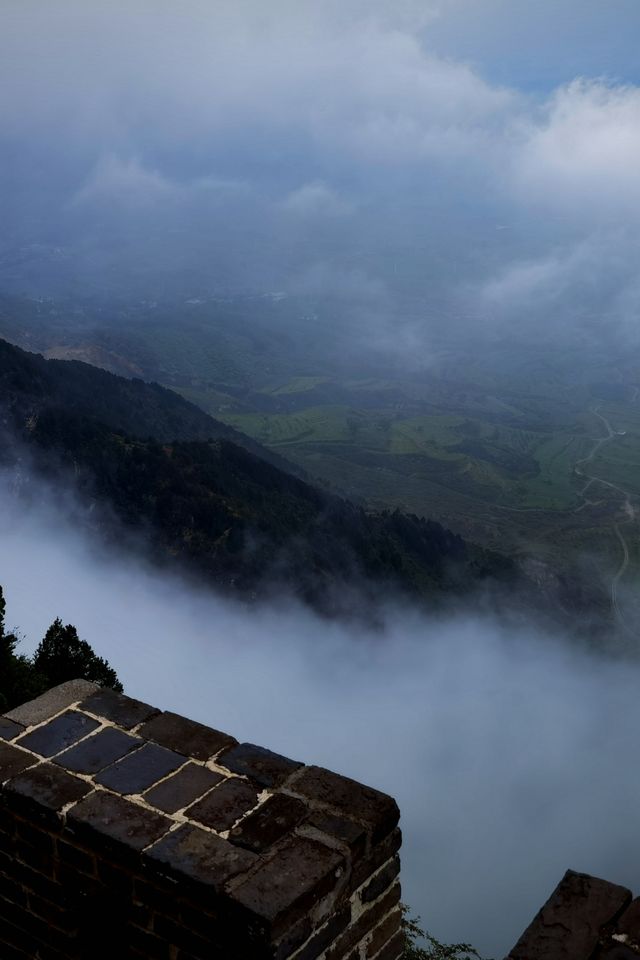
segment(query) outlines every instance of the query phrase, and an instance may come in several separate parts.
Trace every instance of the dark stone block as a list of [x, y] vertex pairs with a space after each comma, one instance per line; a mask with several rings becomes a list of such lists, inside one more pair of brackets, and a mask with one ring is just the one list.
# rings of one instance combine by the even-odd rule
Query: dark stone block
[[609, 945], [601, 947], [595, 955], [595, 960], [637, 960], [638, 956], [638, 952], [628, 947], [621, 943], [610, 943]]
[[603, 926], [612, 922], [632, 900], [630, 892], [622, 887], [585, 874], [568, 871], [562, 880], [509, 955], [509, 960], [550, 960], [554, 958], [571, 960], [575, 958], [591, 956], [598, 943]]
[[185, 816], [218, 831], [227, 830], [256, 804], [258, 795], [258, 788], [245, 780], [234, 777], [224, 781], [199, 801], [185, 810]]
[[623, 913], [616, 926], [616, 933], [624, 934], [635, 940], [640, 942], [640, 898], [636, 898]]
[[[395, 884], [393, 888], [375, 904], [359, 915], [357, 919], [348, 927], [340, 938], [327, 951], [326, 960], [344, 960], [362, 939], [373, 930], [398, 903], [400, 898], [400, 884]], [[359, 953], [356, 949], [357, 954], [359, 959]]]
[[324, 926], [309, 940], [296, 956], [296, 960], [316, 960], [336, 939], [348, 926], [351, 920], [351, 905], [347, 904], [326, 922]]
[[[401, 960], [404, 954], [405, 948], [405, 943], [404, 936], [399, 931], [383, 948], [376, 956], [374, 960]], [[546, 960], [552, 960], [552, 956], [548, 956]]]
[[106, 728], [59, 755], [54, 762], [74, 772], [89, 774], [96, 773], [136, 748], [142, 745], [143, 741], [114, 728]]
[[57, 840], [57, 855], [60, 862], [65, 865], [73, 869], [91, 876], [95, 874], [96, 866], [95, 857], [91, 854], [80, 849], [74, 845], [65, 842], [59, 838]]
[[399, 812], [396, 802], [389, 796], [325, 769], [316, 767], [307, 767], [291, 786], [291, 791], [296, 794], [328, 805], [340, 813], [366, 825], [371, 832], [373, 843], [386, 836], [398, 824]]
[[208, 760], [221, 750], [237, 742], [233, 737], [171, 712], [164, 712], [150, 720], [140, 729], [139, 734], [144, 737], [172, 750], [179, 751], [197, 759], [204, 761]]
[[0, 717], [0, 740], [11, 740], [25, 730], [24, 726], [11, 720], [6, 717]]
[[384, 918], [380, 924], [374, 929], [371, 939], [366, 948], [366, 958], [374, 958], [384, 946], [395, 937], [399, 930], [401, 919], [401, 913], [399, 909]]
[[382, 866], [399, 851], [402, 841], [402, 834], [400, 828], [396, 829], [377, 845], [366, 857], [362, 859], [354, 866], [348, 891], [352, 892], [363, 884], [377, 870]]
[[248, 878], [234, 888], [230, 895], [237, 902], [271, 924], [276, 935], [282, 932], [279, 928], [284, 921], [287, 926], [301, 917], [325, 895], [334, 890], [341, 884], [345, 867], [344, 859], [338, 852], [309, 839], [294, 837], [279, 848], [277, 856], [266, 862]]
[[237, 774], [248, 776], [264, 787], [273, 787], [281, 785], [289, 776], [304, 764], [295, 761], [250, 743], [242, 743], [225, 752], [216, 762]]
[[15, 776], [20, 772], [38, 762], [38, 758], [30, 755], [4, 742], [0, 742], [0, 783]]
[[361, 894], [361, 899], [363, 903], [368, 903], [374, 901], [385, 891], [400, 872], [400, 862], [398, 857], [396, 856], [365, 886]]
[[264, 851], [291, 831], [304, 819], [308, 812], [306, 805], [300, 801], [282, 794], [275, 794], [231, 830], [229, 837], [230, 841], [258, 853]]
[[118, 796], [102, 791], [96, 791], [69, 811], [67, 818], [68, 827], [73, 833], [86, 840], [87, 845], [95, 844], [109, 850], [127, 848], [131, 851], [140, 851], [166, 833], [172, 823], [168, 818]]
[[129, 729], [149, 719], [160, 712], [157, 708], [145, 703], [104, 687], [82, 701], [81, 706], [89, 712], [112, 722], [125, 729]]
[[213, 888], [218, 892], [232, 878], [250, 869], [259, 860], [254, 854], [235, 846], [211, 833], [189, 824], [184, 824], [161, 839], [146, 852], [146, 857], [163, 872], [189, 879]]
[[44, 757], [50, 757], [60, 752], [90, 733], [100, 725], [96, 720], [78, 711], [69, 710], [30, 733], [25, 734], [17, 741], [20, 745], [37, 753]]
[[122, 794], [139, 794], [184, 764], [187, 758], [152, 743], [145, 743], [143, 747], [108, 767], [96, 776], [96, 782]]
[[189, 805], [223, 780], [223, 775], [193, 763], [189, 763], [174, 775], [146, 792], [145, 797], [148, 803], [168, 813], [173, 813]]
[[70, 803], [75, 802], [86, 796], [91, 789], [90, 785], [75, 777], [51, 763], [42, 763], [22, 772], [7, 783], [4, 788], [7, 801], [21, 810], [28, 809], [31, 815], [54, 825], [58, 824], [57, 812]]
[[88, 681], [78, 679], [65, 682], [54, 687], [35, 699], [13, 709], [5, 714], [7, 718], [28, 727], [42, 723], [59, 713], [66, 708], [82, 700], [98, 689], [97, 685]]
[[365, 853], [367, 836], [365, 828], [360, 824], [348, 819], [334, 815], [325, 811], [317, 810], [311, 812], [306, 823], [344, 844], [349, 848], [353, 861], [355, 861]]

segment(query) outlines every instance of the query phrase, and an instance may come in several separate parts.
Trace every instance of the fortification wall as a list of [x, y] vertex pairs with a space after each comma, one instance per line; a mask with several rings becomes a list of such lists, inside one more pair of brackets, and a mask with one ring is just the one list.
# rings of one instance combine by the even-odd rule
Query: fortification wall
[[401, 956], [398, 809], [391, 797], [324, 769], [307, 766], [189, 720], [83, 681], [72, 681], [0, 718], [0, 955], [3, 960], [121, 957], [185, 960], [395, 960]]

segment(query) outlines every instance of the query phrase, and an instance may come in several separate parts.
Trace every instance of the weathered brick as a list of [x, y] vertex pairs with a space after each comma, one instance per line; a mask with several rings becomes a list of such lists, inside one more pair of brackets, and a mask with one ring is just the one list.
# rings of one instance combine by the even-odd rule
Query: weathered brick
[[640, 897], [633, 900], [631, 904], [626, 908], [616, 925], [616, 933], [625, 935], [635, 940], [640, 942]]
[[156, 868], [176, 876], [190, 879], [219, 891], [232, 878], [254, 866], [257, 860], [254, 854], [235, 846], [211, 833], [191, 825], [186, 824], [168, 834], [146, 851], [146, 857]]
[[15, 843], [14, 854], [17, 858], [31, 868], [48, 877], [54, 880], [54, 861], [51, 853], [39, 846], [34, 846], [24, 842], [18, 838]]
[[149, 907], [151, 910], [164, 912], [170, 915], [177, 909], [176, 904], [175, 882], [171, 886], [171, 890], [163, 889], [152, 883], [147, 879], [143, 880], [138, 877], [134, 877], [133, 882], [133, 896], [135, 901]]
[[613, 921], [631, 901], [631, 894], [626, 888], [583, 874], [568, 870], [565, 875], [537, 916], [521, 937], [509, 956], [511, 960], [542, 960], [551, 956], [590, 956], [597, 946], [601, 929], [605, 924]]
[[17, 907], [26, 908], [28, 900], [26, 891], [22, 886], [17, 883], [13, 877], [9, 876], [0, 871], [0, 897], [11, 903], [15, 903]]
[[220, 783], [223, 779], [222, 775], [197, 764], [189, 763], [172, 776], [147, 791], [144, 796], [148, 803], [168, 813], [173, 813], [191, 804], [213, 787]]
[[318, 925], [317, 923], [312, 922], [309, 912], [287, 928], [277, 940], [275, 945], [274, 960], [287, 960], [292, 953], [304, 945]]
[[[393, 802], [377, 791], [249, 744], [239, 744], [228, 735], [112, 692], [83, 686], [62, 694], [37, 707], [41, 716], [23, 731], [16, 716], [0, 738], [8, 762], [33, 765], [16, 771], [0, 794], [0, 897], [14, 895], [13, 906], [32, 918], [36, 931], [54, 931], [53, 943], [43, 943], [24, 925], [14, 924], [20, 946], [8, 948], [22, 960], [111, 960], [119, 956], [152, 960], [284, 960], [299, 950], [299, 960], [352, 959], [356, 945], [387, 951], [394, 935], [386, 915], [398, 905], [399, 891], [387, 864], [399, 846], [399, 832], [382, 837], [394, 815]], [[352, 923], [349, 891], [352, 884], [363, 886], [362, 895], [373, 905]], [[43, 763], [5, 738], [33, 744], [54, 760]], [[64, 804], [64, 817], [59, 816], [62, 786], [79, 785], [81, 793]], [[213, 757], [229, 771], [229, 777], [200, 763]], [[4, 960], [3, 928], [0, 922], [0, 959]], [[124, 799], [130, 794], [143, 794], [144, 802]], [[55, 934], [74, 938], [55, 945]], [[98, 726], [102, 719], [121, 728]], [[228, 840], [217, 835], [229, 830]]]
[[263, 803], [252, 813], [240, 821], [231, 831], [228, 839], [233, 843], [259, 853], [263, 852], [290, 832], [304, 819], [308, 812], [307, 807], [300, 801], [282, 794], [276, 794]]
[[58, 685], [40, 696], [6, 713], [6, 717], [27, 727], [42, 723], [72, 704], [83, 699], [98, 689], [97, 685], [85, 680], [72, 680]]
[[218, 758], [217, 762], [236, 774], [244, 775], [249, 777], [264, 787], [275, 787], [280, 785], [294, 772], [302, 766], [301, 762], [295, 761], [256, 745], [249, 743], [241, 743], [226, 751]]
[[360, 896], [363, 903], [367, 903], [376, 899], [385, 891], [400, 872], [400, 864], [399, 857], [396, 856], [383, 867], [376, 875], [362, 890]]
[[347, 818], [334, 815], [324, 810], [315, 810], [310, 813], [306, 822], [310, 826], [324, 833], [348, 847], [351, 855], [352, 862], [358, 861], [366, 852], [367, 836], [365, 828], [360, 824]]
[[49, 856], [53, 858], [54, 852], [54, 839], [50, 833], [41, 829], [29, 822], [20, 818], [15, 819], [16, 834], [19, 840], [39, 848]]
[[14, 856], [4, 861], [4, 858], [0, 859], [0, 871], [14, 883], [29, 891], [37, 894], [50, 901], [67, 905], [71, 903], [70, 892], [58, 883], [46, 877], [19, 861]]
[[44, 757], [49, 758], [72, 745], [98, 727], [98, 721], [76, 710], [69, 710], [40, 727], [21, 736], [15, 743]]
[[133, 878], [130, 870], [106, 860], [102, 856], [97, 859], [97, 875], [101, 883], [111, 890], [117, 891], [118, 895], [121, 899], [131, 899], [133, 892]]
[[57, 756], [54, 762], [71, 771], [86, 774], [92, 774], [98, 772], [143, 744], [143, 741], [114, 728], [108, 728], [101, 730]]
[[15, 809], [19, 810], [55, 829], [61, 825], [58, 815], [59, 811], [68, 804], [79, 800], [88, 794], [91, 788], [87, 783], [75, 777], [51, 763], [46, 762], [27, 769], [10, 780], [4, 787], [6, 801]]
[[392, 833], [374, 847], [370, 854], [355, 864], [349, 886], [351, 892], [359, 887], [377, 870], [396, 854], [401, 846], [402, 838], [401, 829], [397, 828]]
[[340, 887], [344, 878], [345, 863], [343, 857], [334, 850], [308, 839], [295, 837], [289, 840], [278, 849], [277, 856], [264, 863], [249, 877], [233, 888], [231, 895], [234, 900], [272, 924], [276, 936], [281, 932], [283, 923], [292, 924], [322, 897]]
[[133, 949], [138, 949], [147, 960], [173, 960], [174, 951], [172, 949], [172, 945], [157, 937], [152, 933], [138, 928], [132, 924], [127, 931], [127, 941]]
[[305, 768], [290, 786], [290, 791], [309, 800], [319, 802], [367, 826], [371, 833], [372, 842], [376, 843], [391, 832], [399, 821], [399, 812], [396, 802], [389, 796], [355, 781], [322, 768], [313, 766]]
[[[16, 829], [17, 819], [14, 812], [7, 808], [0, 802], [0, 846], [5, 842], [10, 842], [16, 833]], [[0, 800], [2, 799], [0, 793]]]
[[[0, 900], [0, 917], [26, 933], [32, 938], [32, 948], [41, 953], [43, 948], [50, 948], [54, 950], [67, 951], [70, 947], [70, 938], [67, 933], [52, 926], [46, 921], [39, 918], [28, 908], [22, 909], [4, 900]], [[3, 925], [0, 921], [0, 929]], [[32, 955], [36, 957], [36, 951]]]
[[211, 955], [212, 951], [211, 940], [204, 939], [185, 926], [166, 916], [158, 915], [154, 921], [154, 933], [161, 939], [174, 946], [203, 957]]
[[327, 952], [327, 960], [343, 960], [356, 945], [379, 924], [389, 912], [399, 901], [400, 888], [397, 883], [381, 900], [359, 915], [355, 923], [351, 925]]
[[87, 843], [101, 850], [112, 851], [118, 856], [124, 856], [128, 852], [138, 852], [161, 837], [171, 827], [171, 821], [163, 815], [152, 812], [119, 796], [98, 790], [70, 810], [68, 816], [68, 829]]
[[80, 703], [81, 708], [118, 726], [128, 730], [158, 714], [160, 710], [148, 704], [107, 688], [103, 688], [96, 691]]
[[223, 831], [232, 827], [237, 820], [256, 805], [259, 789], [247, 781], [239, 778], [233, 777], [222, 782], [209, 793], [185, 810], [185, 816], [216, 830]]
[[58, 838], [56, 846], [57, 859], [63, 864], [73, 869], [90, 876], [94, 876], [96, 872], [96, 862], [94, 854], [81, 849], [75, 845]]
[[145, 743], [140, 749], [109, 766], [94, 777], [97, 783], [123, 794], [140, 794], [186, 762], [186, 757], [152, 743]]
[[375, 956], [374, 960], [400, 960], [404, 953], [405, 945], [404, 937], [401, 932], [397, 932], [387, 943]]
[[12, 740], [25, 730], [24, 726], [3, 716], [0, 716], [0, 740], [8, 741]]
[[336, 939], [349, 925], [351, 921], [351, 907], [348, 903], [329, 919], [321, 929], [316, 932], [297, 955], [295, 960], [316, 960]]
[[611, 941], [607, 944], [600, 947], [594, 956], [593, 960], [637, 960], [638, 956], [638, 952], [622, 943]]
[[182, 750], [188, 744], [190, 756], [200, 760], [208, 760], [224, 748], [238, 742], [232, 736], [170, 712], [163, 712], [145, 723], [139, 731], [139, 735], [172, 750]]
[[67, 934], [75, 934], [77, 927], [77, 917], [75, 911], [61, 906], [31, 893], [28, 899], [28, 910], [45, 923], [58, 929]]
[[4, 782], [9, 779], [15, 776], [23, 770], [33, 765], [38, 762], [38, 758], [18, 749], [11, 745], [2, 741], [0, 744], [0, 783]]
[[401, 916], [400, 910], [396, 909], [385, 917], [379, 925], [373, 931], [371, 938], [366, 947], [366, 958], [374, 958], [379, 952], [396, 934], [400, 928]]

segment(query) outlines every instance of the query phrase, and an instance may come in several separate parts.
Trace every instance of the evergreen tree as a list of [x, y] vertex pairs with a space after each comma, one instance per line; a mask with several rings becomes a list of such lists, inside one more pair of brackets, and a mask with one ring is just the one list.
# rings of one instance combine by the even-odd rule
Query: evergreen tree
[[48, 629], [43, 640], [38, 647], [33, 658], [33, 665], [36, 671], [47, 678], [48, 686], [54, 686], [67, 680], [81, 678], [121, 692], [123, 688], [116, 673], [106, 660], [96, 655], [89, 644], [79, 638], [75, 627], [68, 623], [65, 627], [58, 617]]
[[5, 621], [6, 602], [0, 585], [0, 713], [6, 712], [21, 703], [34, 698], [46, 690], [46, 683], [44, 679], [36, 674], [30, 659], [24, 655], [16, 653], [16, 648], [19, 642], [18, 637], [12, 632], [6, 632]]
[[89, 644], [79, 638], [75, 627], [67, 623], [65, 627], [60, 619], [56, 619], [47, 632], [32, 658], [16, 652], [19, 640], [14, 633], [6, 631], [5, 622], [6, 601], [0, 586], [0, 715], [36, 697], [57, 684], [74, 679], [85, 679], [121, 692], [123, 688], [116, 673], [106, 660], [96, 655]]

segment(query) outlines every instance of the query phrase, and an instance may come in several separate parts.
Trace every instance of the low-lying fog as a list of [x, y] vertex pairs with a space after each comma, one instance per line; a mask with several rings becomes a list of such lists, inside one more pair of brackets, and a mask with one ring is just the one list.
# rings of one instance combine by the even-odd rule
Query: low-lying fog
[[7, 623], [26, 635], [22, 650], [30, 652], [56, 615], [75, 624], [83, 637], [117, 669], [127, 692], [311, 763], [323, 764], [394, 794], [402, 809], [404, 897], [435, 936], [445, 940], [469, 940], [485, 955], [504, 956], [568, 866], [640, 888], [640, 769], [636, 758], [640, 713], [638, 665], [578, 651], [561, 638], [523, 630], [518, 634], [485, 617], [457, 616], [428, 620], [409, 610], [389, 608], [385, 631], [373, 634], [364, 627], [328, 623], [289, 602], [250, 611], [151, 571], [132, 555], [101, 556], [81, 533], [64, 497], [48, 495], [38, 507], [18, 508], [6, 478], [0, 484], [0, 527], [3, 545], [0, 574], [7, 598]]

